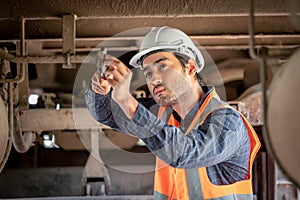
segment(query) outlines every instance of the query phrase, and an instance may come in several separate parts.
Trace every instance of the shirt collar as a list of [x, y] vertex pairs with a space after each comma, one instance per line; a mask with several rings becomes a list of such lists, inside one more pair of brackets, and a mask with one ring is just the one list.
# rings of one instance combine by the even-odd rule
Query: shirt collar
[[190, 124], [194, 118], [198, 111], [202, 105], [204, 101], [207, 97], [215, 88], [212, 86], [201, 86], [206, 88], [203, 88], [203, 91], [207, 91], [203, 97], [200, 100], [191, 110], [186, 116], [183, 120], [180, 117], [176, 112], [176, 111], [173, 110], [173, 115], [177, 121], [181, 122], [181, 130], [184, 132], [186, 132], [182, 130], [185, 130]]

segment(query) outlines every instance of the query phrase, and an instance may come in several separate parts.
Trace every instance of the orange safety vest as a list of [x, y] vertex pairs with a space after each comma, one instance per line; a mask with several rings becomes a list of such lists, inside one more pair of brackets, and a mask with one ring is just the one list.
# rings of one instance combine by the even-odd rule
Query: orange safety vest
[[[175, 168], [168, 165], [157, 157], [154, 187], [154, 200], [170, 200], [174, 199], [181, 200], [200, 200], [204, 199], [225, 200], [231, 200], [236, 199], [240, 200], [253, 199], [252, 184], [252, 177], [251, 173], [252, 169], [252, 165], [256, 154], [260, 147], [260, 142], [253, 128], [243, 115], [241, 114], [243, 120], [247, 128], [250, 141], [250, 156], [248, 166], [248, 179], [240, 181], [227, 185], [214, 185], [209, 179], [207, 174], [206, 167], [190, 169]], [[207, 116], [214, 110], [230, 106], [221, 101], [215, 91], [214, 89], [204, 101], [195, 117], [194, 118], [186, 132], [187, 135], [192, 129], [197, 130], [199, 126], [203, 123]], [[180, 125], [171, 114], [168, 123], [169, 125], [173, 125], [179, 127]], [[161, 118], [166, 109], [165, 107], [161, 107], [158, 113], [158, 117]]]

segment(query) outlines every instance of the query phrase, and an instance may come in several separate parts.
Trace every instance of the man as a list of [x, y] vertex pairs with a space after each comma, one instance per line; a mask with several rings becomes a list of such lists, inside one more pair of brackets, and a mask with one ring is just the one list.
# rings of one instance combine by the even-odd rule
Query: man
[[251, 174], [252, 163], [260, 145], [259, 141], [253, 129], [244, 117], [219, 99], [213, 87], [205, 85], [200, 73], [204, 66], [204, 60], [202, 54], [189, 37], [178, 29], [167, 27], [158, 27], [151, 30], [144, 38], [140, 48], [140, 52], [131, 59], [130, 64], [135, 67], [140, 67], [144, 74], [150, 92], [154, 100], [159, 106], [159, 110], [152, 109], [148, 110], [151, 106], [151, 101], [139, 103], [131, 94], [129, 90], [132, 74], [130, 70], [119, 60], [111, 56], [107, 56], [105, 63], [108, 67], [102, 79], [98, 74], [93, 75], [91, 87], [86, 94], [86, 99], [89, 110], [96, 120], [114, 128], [141, 138], [147, 146], [157, 157], [154, 188], [154, 199], [252, 199]]

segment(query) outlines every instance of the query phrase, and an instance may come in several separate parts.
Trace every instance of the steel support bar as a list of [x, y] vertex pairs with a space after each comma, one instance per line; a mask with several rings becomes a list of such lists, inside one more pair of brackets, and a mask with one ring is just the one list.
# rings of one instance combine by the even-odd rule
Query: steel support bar
[[[66, 62], [66, 60], [65, 56], [61, 55], [49, 56], [16, 56], [12, 54], [6, 53], [5, 51], [1, 50], [0, 51], [0, 58], [5, 59], [11, 62], [18, 63], [27, 62], [25, 63], [44, 64], [52, 64], [50, 63], [62, 64]], [[77, 55], [71, 55], [70, 58], [70, 63], [96, 63], [95, 59], [89, 58], [87, 56]]]
[[[274, 150], [270, 141], [270, 135], [268, 127], [268, 118], [267, 113], [268, 109], [267, 96], [267, 91], [268, 87], [267, 82], [267, 59], [269, 58], [268, 53], [268, 49], [266, 48], [262, 48], [261, 53], [261, 55], [257, 55], [255, 51], [255, 42], [254, 37], [255, 31], [254, 24], [255, 26], [254, 11], [254, 0], [250, 0], [249, 24], [249, 36], [250, 34], [249, 42], [250, 46], [249, 53], [252, 59], [256, 59], [256, 60], [260, 61], [260, 82], [261, 80], [263, 95], [262, 93], [263, 98], [262, 98], [264, 126], [262, 126], [262, 132], [263, 138], [269, 157], [268, 162], [274, 164], [275, 160], [277, 160], [275, 154], [274, 155]], [[276, 189], [276, 185], [274, 182], [274, 177], [276, 177], [276, 173], [277, 172], [273, 171], [269, 173], [268, 174], [268, 179], [272, 180], [268, 183], [268, 189], [267, 193], [268, 199], [274, 199], [277, 193]]]
[[90, 154], [84, 168], [83, 177], [83, 185], [86, 187], [85, 190], [87, 196], [103, 196], [108, 194], [110, 189], [111, 183], [109, 174], [107, 169], [99, 153], [100, 146], [99, 143], [99, 134], [101, 134], [102, 133], [98, 130], [92, 130], [91, 133], [91, 145]]
[[[238, 35], [191, 35], [190, 38], [196, 41], [203, 46], [210, 45], [217, 45], [215, 46], [222, 45], [248, 45], [249, 39], [249, 35], [244, 35], [240, 34]], [[283, 47], [287, 45], [299, 45], [300, 39], [300, 34], [283, 34], [279, 35], [271, 34], [259, 34], [255, 36], [255, 40], [256, 44], [261, 45], [277, 45]], [[109, 37], [79, 38], [75, 38], [76, 44], [84, 45], [87, 41], [88, 43], [95, 42], [95, 45], [107, 40], [112, 41], [140, 41], [143, 39], [143, 35], [139, 36], [121, 36]], [[61, 46], [62, 42], [62, 38], [49, 38], [47, 39], [27, 39], [25, 40], [31, 43], [36, 42], [43, 42], [47, 43], [51, 46], [55, 45], [55, 47]], [[0, 42], [11, 42], [15, 43], [19, 40], [15, 39], [7, 40], [0, 40]], [[138, 48], [138, 46], [135, 47]]]
[[67, 55], [66, 57], [66, 61], [63, 65], [63, 68], [69, 69], [73, 69], [74, 67], [75, 66], [71, 64], [69, 58], [70, 55], [75, 55], [75, 47], [76, 29], [76, 15], [72, 14], [74, 15], [64, 15], [63, 18], [63, 27], [62, 36], [63, 34], [62, 47], [63, 55]]
[[35, 140], [35, 134], [32, 132], [23, 132], [20, 127], [20, 122], [19, 115], [17, 115], [16, 114], [14, 123], [15, 125], [15, 130], [12, 136], [12, 140], [15, 150], [20, 153], [26, 153], [32, 145]]
[[[18, 62], [19, 64], [19, 71], [16, 78], [12, 79], [0, 79], [0, 83], [8, 83], [12, 82], [14, 83], [18, 83], [22, 82], [25, 78], [25, 72], [26, 64], [23, 62]], [[20, 36], [21, 34], [20, 41], [20, 52], [18, 52], [22, 55], [20, 57], [24, 56], [25, 54], [25, 19], [23, 18], [22, 17], [20, 27], [21, 31]], [[5, 55], [2, 55], [1, 52], [4, 54], [8, 54], [5, 50], [0, 50], [0, 58], [9, 61], [9, 59], [5, 58]], [[13, 55], [7, 55], [9, 57], [7, 58], [11, 58], [15, 56]]]
[[[18, 95], [18, 107], [21, 109], [28, 109], [29, 107], [28, 101], [29, 85], [29, 84], [28, 63], [24, 62], [23, 63], [19, 63], [17, 64], [19, 71], [19, 72], [16, 77], [20, 77], [20, 80], [18, 82], [19, 84], [17, 85]], [[20, 42], [17, 43], [17, 54], [21, 56], [26, 56], [27, 54], [27, 48], [25, 40], [25, 22], [24, 18], [21, 18], [21, 28], [20, 26], [21, 32], [20, 36], [21, 34]]]
[[[4, 52], [6, 51], [0, 50], [0, 58], [5, 59], [11, 62], [18, 63], [30, 63], [41, 64], [45, 64], [58, 63], [56, 64], [62, 63], [60, 64], [66, 63], [66, 57], [61, 55], [62, 56], [17, 56]], [[77, 55], [78, 56], [72, 55], [67, 58], [68, 59], [69, 59], [71, 64], [74, 63], [96, 63], [96, 58], [94, 57], [81, 56]], [[18, 77], [14, 79], [0, 79], [0, 83], [7, 83], [11, 82], [16, 83], [22, 82], [25, 76], [25, 64], [21, 65], [20, 71]]]
[[21, 130], [24, 132], [30, 131], [37, 132], [56, 130], [74, 130], [87, 129], [85, 130], [94, 129], [99, 129], [103, 128], [110, 129], [110, 128], [95, 121], [86, 108], [82, 108], [68, 109], [64, 108], [64, 109], [57, 110], [53, 109], [54, 110], [48, 109], [32, 109], [19, 111], [20, 117], [20, 122]]

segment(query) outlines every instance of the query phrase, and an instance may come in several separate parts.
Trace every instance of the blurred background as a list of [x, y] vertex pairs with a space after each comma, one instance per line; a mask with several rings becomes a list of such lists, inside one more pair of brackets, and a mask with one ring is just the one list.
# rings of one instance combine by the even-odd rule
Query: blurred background
[[[85, 107], [84, 93], [96, 68], [97, 58], [105, 46], [109, 54], [116, 56], [125, 63], [138, 51], [142, 38], [152, 26], [169, 26], [181, 29], [191, 37], [205, 55], [206, 63], [204, 75], [210, 84], [214, 85], [222, 98], [244, 114], [255, 128], [262, 142], [262, 146], [255, 160], [253, 172], [253, 188], [257, 199], [267, 200], [274, 199], [299, 199], [299, 172], [295, 174], [289, 167], [299, 166], [299, 161], [293, 157], [287, 161], [281, 158], [300, 152], [297, 144], [282, 143], [285, 147], [293, 146], [295, 150], [279, 149], [285, 154], [276, 156], [276, 147], [264, 132], [266, 125], [264, 118], [266, 111], [263, 99], [276, 73], [286, 65], [293, 65], [299, 61], [288, 64], [289, 59], [300, 46], [300, 33], [299, 0], [262, 0], [258, 1], [212, 0], [183, 0], [179, 1], [145, 0], [60, 0], [29, 1], [21, 0], [1, 0], [0, 5], [0, 96], [0, 172], [0, 198], [41, 198], [54, 199], [59, 198], [82, 199], [92, 195], [94, 199], [152, 199], [155, 158], [140, 140], [113, 130], [94, 121]], [[134, 69], [132, 91], [136, 98], [149, 96], [140, 72]], [[293, 80], [299, 78], [299, 69], [294, 74]], [[288, 128], [283, 127], [287, 137], [292, 138], [288, 133]], [[296, 87], [291, 93], [299, 93]], [[296, 124], [297, 115], [292, 115], [294, 120]], [[297, 133], [295, 140], [300, 141]]]

